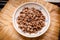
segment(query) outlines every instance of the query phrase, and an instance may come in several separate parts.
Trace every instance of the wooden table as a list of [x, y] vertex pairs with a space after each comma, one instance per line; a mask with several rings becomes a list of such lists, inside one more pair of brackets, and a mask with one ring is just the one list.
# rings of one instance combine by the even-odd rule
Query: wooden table
[[[58, 34], [59, 36], [58, 32], [59, 34], [60, 24], [60, 10], [58, 6], [51, 4], [50, 3], [39, 0], [12, 0], [8, 1], [8, 2], [5, 6], [0, 12], [0, 40], [58, 40]], [[35, 38], [27, 38], [23, 36], [16, 32], [16, 31], [13, 26], [12, 19], [13, 12], [15, 11], [17, 7], [24, 3], [26, 3], [27, 2], [37, 2], [41, 4], [46, 7], [46, 8], [49, 12], [50, 13], [51, 21], [50, 26], [46, 33], [45, 33], [39, 37]]]

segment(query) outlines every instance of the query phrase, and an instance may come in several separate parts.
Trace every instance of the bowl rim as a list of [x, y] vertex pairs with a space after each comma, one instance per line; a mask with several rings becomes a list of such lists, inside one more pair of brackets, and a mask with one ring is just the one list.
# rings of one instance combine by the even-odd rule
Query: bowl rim
[[[50, 25], [50, 15], [48, 11], [42, 4], [35, 2], [28, 2], [24, 3], [17, 7], [13, 14], [13, 19], [12, 17], [14, 29], [20, 34], [23, 36], [27, 37], [32, 38], [38, 37], [45, 33], [48, 29]], [[15, 27], [14, 23], [15, 25], [14, 20], [15, 17], [14, 16], [19, 8], [24, 5], [31, 3], [36, 4], [37, 4], [41, 6], [45, 9], [48, 14], [49, 18], [49, 24], [47, 28], [46, 28], [44, 32], [43, 32], [39, 35], [35, 36], [31, 37], [33, 36], [28, 36], [24, 35], [19, 32], [18, 31]]]

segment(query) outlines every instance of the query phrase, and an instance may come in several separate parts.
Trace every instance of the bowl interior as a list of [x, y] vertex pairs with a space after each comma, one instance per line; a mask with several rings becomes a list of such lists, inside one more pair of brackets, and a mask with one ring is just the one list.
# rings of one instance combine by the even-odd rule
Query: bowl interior
[[[37, 37], [41, 35], [46, 32], [50, 24], [50, 16], [48, 12], [44, 7], [45, 6], [41, 6], [43, 5], [37, 3], [29, 2], [30, 3], [25, 3], [19, 6], [16, 10], [13, 15], [13, 23], [14, 27], [18, 33], [26, 37], [28, 37], [32, 38], [33, 37]], [[37, 33], [33, 33], [29, 34], [30, 33], [24, 33], [18, 26], [17, 22], [17, 18], [24, 7], [29, 7], [30, 8], [34, 7], [36, 9], [40, 10], [42, 12], [46, 19], [45, 20], [45, 27], [44, 27], [39, 31]]]

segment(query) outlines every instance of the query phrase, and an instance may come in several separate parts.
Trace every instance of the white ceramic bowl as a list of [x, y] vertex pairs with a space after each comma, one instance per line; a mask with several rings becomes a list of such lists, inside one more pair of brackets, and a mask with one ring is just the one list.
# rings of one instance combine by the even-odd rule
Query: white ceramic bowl
[[[21, 4], [16, 10], [13, 15], [13, 23], [14, 27], [18, 33], [26, 37], [32, 38], [40, 36], [46, 32], [49, 27], [50, 23], [50, 17], [49, 13], [46, 9], [45, 7], [38, 3], [34, 2], [26, 2], [28, 3]], [[18, 26], [17, 22], [17, 18], [24, 7], [29, 7], [29, 8], [33, 7], [40, 10], [46, 18], [45, 21], [45, 25], [41, 30], [36, 33], [30, 33], [32, 34], [26, 33], [24, 33]]]

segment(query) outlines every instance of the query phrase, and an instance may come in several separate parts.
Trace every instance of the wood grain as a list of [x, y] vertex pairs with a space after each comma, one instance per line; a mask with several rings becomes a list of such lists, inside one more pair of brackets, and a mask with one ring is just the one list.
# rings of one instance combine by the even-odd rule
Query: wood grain
[[[59, 34], [60, 24], [60, 18], [59, 20], [60, 16], [60, 10], [58, 6], [51, 4], [50, 3], [39, 0], [21, 0], [23, 1], [19, 0], [12, 0], [8, 1], [8, 2], [2, 10], [1, 9], [0, 16], [0, 40], [58, 40], [58, 34], [59, 36], [58, 32]], [[13, 12], [14, 12], [17, 7], [26, 2], [37, 2], [41, 4], [46, 7], [50, 14], [51, 20], [50, 26], [47, 32], [41, 36], [36, 38], [28, 38], [24, 37], [18, 33], [16, 31], [13, 26], [12, 19]]]

